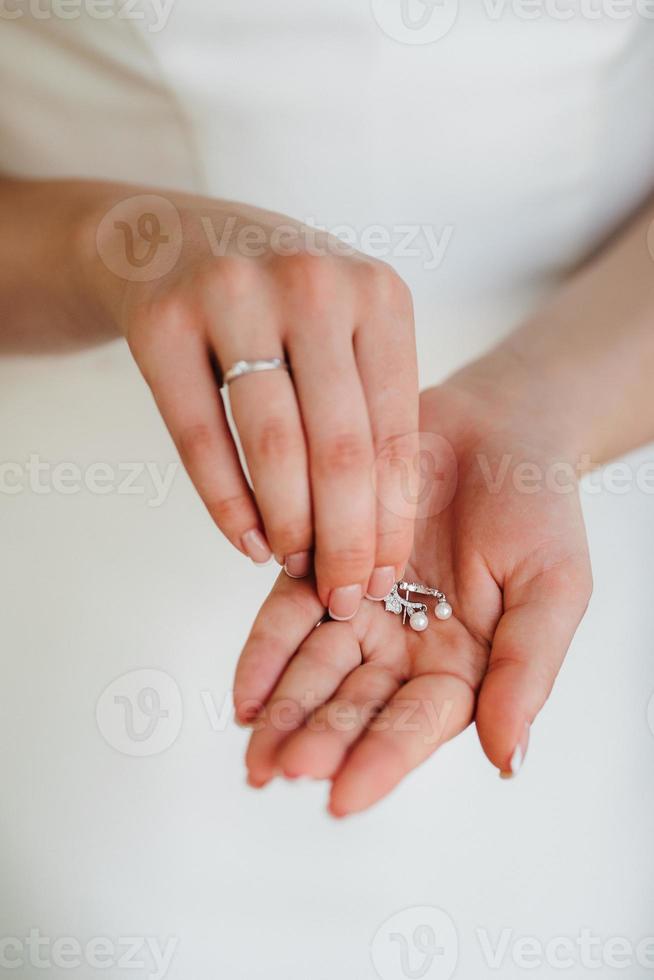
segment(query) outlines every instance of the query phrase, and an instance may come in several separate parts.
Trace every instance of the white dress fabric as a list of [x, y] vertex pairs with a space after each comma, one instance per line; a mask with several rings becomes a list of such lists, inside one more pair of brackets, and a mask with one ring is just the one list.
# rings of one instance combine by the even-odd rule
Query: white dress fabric
[[[245, 787], [242, 758], [247, 736], [231, 723], [229, 695], [233, 669], [251, 617], [275, 576], [237, 557], [214, 529], [176, 459], [173, 447], [123, 343], [74, 356], [8, 359], [0, 363], [0, 425], [4, 482], [0, 498], [2, 665], [0, 692], [0, 967], [20, 976], [260, 980], [477, 979], [537, 977], [575, 976], [647, 978], [654, 975], [653, 889], [654, 725], [653, 496], [642, 476], [652, 448], [629, 458], [627, 489], [612, 471], [585, 481], [583, 495], [596, 581], [595, 595], [551, 700], [536, 726], [521, 778], [502, 784], [482, 755], [473, 729], [437, 754], [370, 814], [336, 824], [324, 814], [325, 786], [275, 784], [259, 795]], [[421, 1], [410, 0], [402, 22], [399, 0], [179, 0], [158, 23], [154, 5], [141, 0], [130, 18], [120, 3], [102, 20], [80, 3], [77, 17], [23, 15], [0, 19], [0, 172], [13, 175], [98, 177], [193, 190], [274, 209], [334, 230], [345, 227], [398, 268], [415, 293], [422, 385], [434, 384], [504, 335], [645, 199], [654, 185], [654, 23], [635, 2], [628, 16], [610, 16], [612, 5], [569, 4], [569, 19], [530, 3], [440, 3], [419, 28]], [[68, 491], [52, 473], [65, 462], [84, 475], [99, 462], [114, 476], [102, 493], [91, 479]], [[39, 966], [27, 937], [44, 936]], [[157, 491], [154, 474], [172, 474], [170, 489]], [[405, 226], [419, 226], [407, 256]], [[33, 480], [34, 458], [50, 468]], [[156, 942], [171, 958], [157, 967]], [[55, 939], [70, 938], [67, 961]], [[128, 968], [127, 937], [137, 949]]]

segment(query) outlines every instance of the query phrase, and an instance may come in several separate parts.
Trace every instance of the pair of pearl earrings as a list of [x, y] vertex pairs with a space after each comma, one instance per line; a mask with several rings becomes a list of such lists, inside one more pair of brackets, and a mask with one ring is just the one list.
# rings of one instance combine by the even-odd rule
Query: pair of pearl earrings
[[414, 631], [419, 632], [426, 630], [429, 624], [427, 604], [420, 602], [413, 602], [410, 598], [411, 594], [434, 596], [437, 600], [434, 612], [437, 619], [444, 621], [451, 618], [453, 611], [444, 593], [439, 590], [417, 583], [402, 580], [396, 583], [391, 591], [384, 600], [386, 610], [394, 614], [403, 616], [403, 624], [409, 615], [409, 625]]

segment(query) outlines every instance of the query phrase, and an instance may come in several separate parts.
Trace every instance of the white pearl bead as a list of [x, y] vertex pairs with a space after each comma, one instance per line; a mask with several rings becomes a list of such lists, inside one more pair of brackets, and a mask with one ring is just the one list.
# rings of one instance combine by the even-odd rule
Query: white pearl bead
[[452, 615], [453, 611], [451, 606], [447, 601], [442, 601], [437, 604], [435, 611], [435, 616], [440, 620], [448, 620]]
[[424, 612], [418, 611], [411, 615], [409, 622], [411, 627], [415, 631], [420, 632], [426, 630], [429, 624], [427, 615]]

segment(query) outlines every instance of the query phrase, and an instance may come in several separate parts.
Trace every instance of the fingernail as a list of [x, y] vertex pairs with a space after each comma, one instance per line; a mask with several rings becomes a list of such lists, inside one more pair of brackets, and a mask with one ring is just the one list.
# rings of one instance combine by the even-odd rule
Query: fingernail
[[284, 569], [287, 575], [292, 578], [303, 578], [309, 574], [310, 566], [310, 552], [304, 551], [287, 556], [284, 565]]
[[511, 779], [518, 775], [524, 763], [528, 747], [530, 730], [529, 726], [527, 723], [521, 742], [515, 748], [509, 763], [509, 769], [500, 771], [500, 778], [505, 779]]
[[357, 612], [359, 608], [362, 596], [362, 588], [359, 584], [340, 587], [332, 590], [329, 599], [329, 614], [332, 619], [338, 621], [347, 621], [353, 618]]
[[246, 782], [248, 786], [254, 789], [261, 789], [266, 786], [269, 780], [256, 780], [249, 773], [246, 778]]
[[395, 582], [395, 575], [394, 568], [389, 566], [375, 568], [370, 578], [366, 595], [367, 598], [378, 601], [384, 599], [391, 591]]
[[250, 559], [257, 565], [266, 565], [271, 561], [272, 553], [262, 533], [257, 529], [251, 529], [243, 534], [241, 538], [241, 544]]

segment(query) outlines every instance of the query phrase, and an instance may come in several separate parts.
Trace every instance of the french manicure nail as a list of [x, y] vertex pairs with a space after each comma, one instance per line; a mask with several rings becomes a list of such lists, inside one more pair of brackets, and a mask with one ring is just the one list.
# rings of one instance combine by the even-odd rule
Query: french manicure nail
[[257, 565], [266, 565], [272, 560], [272, 553], [262, 533], [257, 529], [251, 529], [243, 534], [241, 538], [241, 543], [249, 558]]
[[284, 565], [284, 569], [287, 575], [292, 578], [301, 578], [305, 577], [309, 574], [310, 566], [310, 552], [304, 551], [287, 556]]
[[395, 582], [395, 575], [394, 568], [389, 566], [375, 568], [370, 578], [366, 595], [367, 598], [378, 601], [384, 599], [391, 591]]
[[362, 596], [362, 588], [359, 584], [339, 587], [331, 591], [329, 599], [329, 614], [332, 619], [336, 621], [347, 621], [353, 618], [357, 612], [359, 608]]
[[515, 748], [509, 763], [509, 769], [500, 772], [500, 778], [505, 779], [511, 779], [518, 775], [524, 763], [529, 743], [530, 726], [526, 724], [522, 740]]

